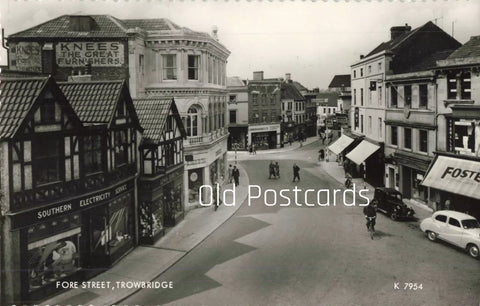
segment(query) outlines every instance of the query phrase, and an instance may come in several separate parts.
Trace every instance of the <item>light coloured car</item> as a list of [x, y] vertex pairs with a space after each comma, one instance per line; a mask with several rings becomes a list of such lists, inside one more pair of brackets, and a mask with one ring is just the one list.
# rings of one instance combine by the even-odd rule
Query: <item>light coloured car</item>
[[442, 210], [433, 213], [431, 217], [424, 219], [420, 224], [421, 230], [426, 233], [427, 238], [432, 241], [439, 239], [447, 242], [464, 249], [474, 258], [478, 259], [480, 256], [480, 225], [477, 219], [474, 217], [464, 213], [448, 210]]

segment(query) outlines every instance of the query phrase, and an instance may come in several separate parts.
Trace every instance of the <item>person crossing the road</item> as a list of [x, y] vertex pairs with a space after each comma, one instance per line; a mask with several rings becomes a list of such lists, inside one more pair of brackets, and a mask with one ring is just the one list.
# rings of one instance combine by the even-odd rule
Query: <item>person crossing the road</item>
[[299, 173], [300, 169], [298, 165], [295, 163], [294, 162], [293, 169], [293, 181], [291, 182], [295, 182], [295, 181], [297, 178], [299, 182], [300, 180], [300, 178]]
[[371, 231], [371, 237], [373, 240], [373, 232], [375, 232], [376, 216], [376, 205], [375, 201], [372, 201], [368, 206], [364, 207], [363, 212], [367, 221], [366, 224], [368, 232], [369, 231]]

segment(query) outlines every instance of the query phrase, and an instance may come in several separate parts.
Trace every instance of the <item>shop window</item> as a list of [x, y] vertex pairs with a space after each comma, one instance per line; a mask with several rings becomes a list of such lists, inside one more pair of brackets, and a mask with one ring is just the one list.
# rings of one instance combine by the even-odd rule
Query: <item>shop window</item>
[[412, 130], [409, 128], [404, 128], [404, 148], [409, 149], [413, 148], [412, 147], [412, 136], [411, 138]]
[[127, 130], [118, 130], [114, 132], [114, 136], [115, 142], [114, 141], [115, 151], [115, 161], [116, 167], [118, 167], [128, 163], [128, 147], [127, 134]]
[[391, 86], [391, 91], [390, 89], [391, 97], [391, 107], [393, 108], [397, 108], [398, 106], [398, 97], [397, 88], [396, 90], [395, 86]]
[[40, 107], [40, 122], [45, 124], [54, 123], [55, 121], [55, 101], [52, 99], [45, 99]]
[[71, 215], [48, 222], [39, 224], [31, 227], [27, 229], [28, 244], [27, 248], [28, 278], [29, 282], [28, 291], [31, 292], [43, 287], [48, 286], [73, 274], [81, 269], [80, 262], [80, 256], [81, 252], [80, 247], [81, 232], [79, 215]]
[[479, 146], [476, 134], [478, 134], [478, 130], [477, 130], [475, 125], [475, 121], [462, 120], [454, 121], [454, 140], [455, 150], [461, 153], [475, 153], [475, 149]]
[[405, 85], [404, 88], [404, 99], [405, 107], [409, 108], [411, 107], [412, 97], [412, 90], [411, 85]]
[[140, 207], [139, 219], [140, 227], [139, 235], [142, 242], [153, 243], [153, 239], [162, 231], [163, 227], [163, 211], [160, 199], [151, 203], [149, 202], [141, 202]]
[[48, 137], [37, 137], [33, 142], [32, 147], [33, 177], [34, 185], [41, 185], [60, 181], [62, 179], [61, 170], [61, 165], [62, 155], [61, 148], [63, 148], [63, 137], [50, 136]]
[[199, 66], [200, 56], [196, 55], [188, 55], [188, 79], [191, 80], [198, 80], [198, 74]]
[[237, 113], [236, 110], [230, 110], [229, 113], [230, 117], [229, 115], [230, 120], [229, 123], [235, 124], [237, 122], [236, 113]]
[[419, 130], [419, 151], [427, 153], [428, 151], [428, 131], [424, 130]]
[[204, 169], [200, 168], [198, 169], [194, 169], [188, 170], [188, 181], [189, 195], [188, 193], [189, 203], [199, 201], [199, 189], [204, 183], [203, 174], [203, 170]]
[[176, 80], [177, 78], [176, 56], [175, 54], [174, 54], [166, 54], [168, 55], [163, 55], [163, 79], [168, 80]]
[[84, 167], [86, 173], [93, 173], [98, 172], [102, 170], [102, 137], [99, 135], [93, 135], [91, 136], [86, 136], [84, 139], [84, 155], [83, 153], [84, 161]]
[[419, 107], [422, 108], [426, 109], [427, 108], [428, 100], [428, 88], [427, 84], [422, 84], [420, 85], [419, 86], [419, 90], [420, 96]]
[[103, 208], [98, 210], [97, 214], [91, 215], [91, 231], [92, 235], [91, 244], [91, 249], [94, 254], [101, 256], [110, 256], [126, 252], [125, 247], [130, 248], [133, 242], [134, 226], [132, 206], [133, 208], [133, 200], [132, 193], [128, 193], [117, 198], [109, 205], [107, 209]]

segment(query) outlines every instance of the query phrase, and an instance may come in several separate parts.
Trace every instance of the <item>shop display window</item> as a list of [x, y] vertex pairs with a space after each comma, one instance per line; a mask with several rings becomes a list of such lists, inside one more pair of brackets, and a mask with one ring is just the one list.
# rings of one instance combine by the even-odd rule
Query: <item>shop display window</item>
[[141, 238], [146, 239], [151, 239], [155, 237], [158, 233], [162, 231], [163, 227], [163, 212], [160, 201], [153, 202], [142, 202], [140, 205], [140, 212], [139, 216], [140, 220], [140, 234]]
[[81, 269], [80, 256], [80, 242], [81, 236], [80, 215], [73, 215], [30, 227], [27, 231], [28, 240], [27, 251], [28, 273], [29, 285], [28, 290], [30, 292], [59, 280], [69, 276]]
[[132, 193], [128, 193], [110, 202], [108, 209], [103, 209], [91, 216], [91, 220], [93, 239], [91, 240], [92, 244], [91, 248], [94, 253], [101, 255], [112, 255], [123, 248], [124, 246], [132, 244], [134, 231], [133, 210], [133, 200]]
[[192, 202], [199, 201], [199, 188], [204, 184], [203, 181], [203, 176], [202, 172], [203, 170], [204, 169], [201, 168], [197, 169], [193, 169], [188, 171], [189, 197], [189, 202]]

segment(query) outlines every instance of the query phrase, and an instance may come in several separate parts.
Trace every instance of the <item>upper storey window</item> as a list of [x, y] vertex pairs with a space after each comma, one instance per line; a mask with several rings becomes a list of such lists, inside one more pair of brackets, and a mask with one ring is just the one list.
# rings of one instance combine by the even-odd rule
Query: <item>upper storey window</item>
[[196, 55], [188, 55], [188, 79], [191, 80], [198, 80], [198, 75], [200, 56]]
[[471, 99], [471, 72], [465, 72], [460, 74], [451, 73], [447, 75], [448, 91], [448, 99]]
[[33, 180], [35, 185], [41, 185], [59, 181], [61, 180], [61, 169], [60, 165], [61, 155], [61, 149], [63, 146], [62, 138], [54, 136], [38, 136], [33, 143], [32, 151], [33, 165]]
[[55, 101], [52, 99], [45, 99], [44, 103], [40, 106], [40, 119], [41, 123], [54, 123], [55, 121]]
[[176, 56], [175, 54], [174, 54], [166, 54], [168, 55], [163, 55], [163, 79], [168, 80], [176, 80], [177, 78]]

